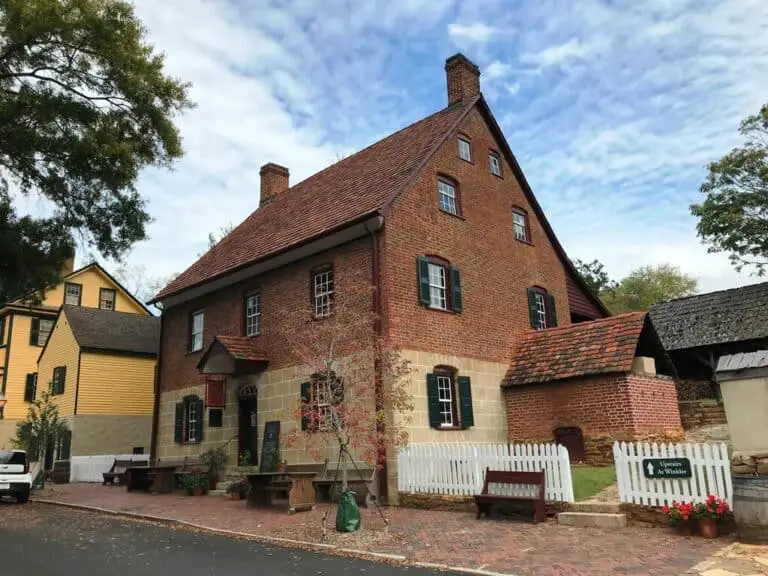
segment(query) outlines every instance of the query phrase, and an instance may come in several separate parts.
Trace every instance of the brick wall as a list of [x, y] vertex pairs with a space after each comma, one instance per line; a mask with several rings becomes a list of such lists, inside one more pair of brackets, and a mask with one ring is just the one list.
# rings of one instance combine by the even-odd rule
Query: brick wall
[[[216, 335], [244, 335], [244, 296], [248, 291], [259, 288], [261, 295], [261, 334], [255, 337], [269, 360], [269, 369], [276, 369], [296, 364], [281, 336], [301, 329], [302, 325], [287, 325], [287, 317], [296, 322], [296, 314], [289, 312], [298, 309], [308, 309], [306, 322], [312, 322], [309, 312], [311, 270], [325, 264], [333, 264], [335, 291], [371, 286], [371, 240], [364, 238], [227, 288], [166, 310], [162, 315], [163, 337], [160, 391], [176, 390], [204, 384], [196, 368], [203, 352], [187, 353], [190, 315], [192, 311], [205, 309], [203, 351], [208, 347]], [[359, 305], [362, 313], [370, 313], [372, 304], [369, 296], [362, 293]]]
[[[491, 174], [488, 167], [488, 150], [501, 151], [479, 111], [474, 108], [459, 127], [459, 132], [472, 143], [473, 162], [469, 163], [458, 158], [456, 137], [449, 138], [426, 166], [412, 188], [396, 200], [387, 216], [383, 241], [382, 269], [385, 286], [383, 298], [387, 320], [386, 330], [392, 344], [399, 347], [499, 362], [509, 362], [512, 345], [530, 326], [526, 289], [535, 285], [541, 286], [556, 297], [559, 325], [569, 323], [568, 300], [564, 267], [506, 162], [502, 157], [502, 179]], [[419, 302], [415, 258], [424, 254], [442, 257], [461, 269], [464, 313], [456, 314], [426, 309]], [[461, 207], [461, 218], [439, 211], [437, 186], [438, 174], [446, 176], [458, 183]], [[523, 208], [528, 213], [532, 245], [514, 240], [512, 221], [512, 206]]]
[[671, 378], [630, 373], [589, 377], [546, 384], [513, 387], [505, 390], [509, 442], [532, 441], [553, 441], [555, 428], [574, 426], [581, 428], [585, 441], [587, 462], [603, 464], [610, 460], [610, 446], [614, 440], [653, 439], [678, 440], [682, 434], [674, 382]]

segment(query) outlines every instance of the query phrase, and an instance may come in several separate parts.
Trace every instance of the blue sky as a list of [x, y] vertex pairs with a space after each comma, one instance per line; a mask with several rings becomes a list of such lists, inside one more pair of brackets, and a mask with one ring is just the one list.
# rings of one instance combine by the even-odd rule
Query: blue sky
[[150, 41], [166, 53], [169, 73], [193, 82], [192, 96], [199, 106], [179, 120], [187, 155], [172, 171], [147, 170], [139, 184], [155, 220], [149, 229], [150, 239], [135, 248], [128, 260], [154, 277], [184, 270], [205, 248], [207, 233], [230, 223], [238, 223], [258, 206], [259, 167], [270, 160], [288, 166], [293, 183], [391, 132], [445, 106], [444, 58], [460, 50], [480, 66], [482, 89], [548, 217], [570, 257], [601, 260], [616, 279], [640, 265], [669, 261], [699, 278], [702, 291], [723, 288], [756, 281], [733, 271], [724, 255], [710, 255], [698, 241], [688, 207], [698, 196], [706, 165], [738, 143], [737, 123], [768, 100], [768, 3], [763, 0], [512, 1], [396, 0], [257, 0], [137, 0], [137, 12], [148, 27]]

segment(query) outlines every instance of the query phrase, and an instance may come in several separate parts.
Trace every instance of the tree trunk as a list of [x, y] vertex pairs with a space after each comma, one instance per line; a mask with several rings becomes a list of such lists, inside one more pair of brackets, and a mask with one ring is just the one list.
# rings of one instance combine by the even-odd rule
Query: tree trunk
[[348, 488], [347, 458], [348, 454], [345, 446], [341, 446], [341, 453], [340, 462], [342, 477], [342, 492], [345, 492]]

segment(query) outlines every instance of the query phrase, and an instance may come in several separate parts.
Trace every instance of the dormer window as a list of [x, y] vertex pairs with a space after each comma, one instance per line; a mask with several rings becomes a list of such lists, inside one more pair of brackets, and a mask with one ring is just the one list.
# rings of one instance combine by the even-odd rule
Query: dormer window
[[468, 162], [472, 162], [471, 143], [467, 139], [460, 137], [458, 140], [458, 145], [459, 157], [463, 160]]

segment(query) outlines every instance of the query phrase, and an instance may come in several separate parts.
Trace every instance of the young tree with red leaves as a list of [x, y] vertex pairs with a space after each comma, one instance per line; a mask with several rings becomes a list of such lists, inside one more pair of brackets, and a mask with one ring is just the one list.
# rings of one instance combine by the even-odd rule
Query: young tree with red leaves
[[[374, 328], [380, 320], [371, 310], [373, 288], [333, 292], [331, 297], [320, 306], [313, 302], [310, 310], [302, 309], [286, 311], [287, 326], [304, 326], [299, 330], [291, 330], [284, 335], [285, 344], [305, 372], [308, 382], [303, 385], [301, 398], [293, 411], [293, 419], [302, 424], [285, 436], [288, 445], [303, 447], [318, 461], [326, 457], [329, 451], [338, 452], [343, 491], [348, 489], [347, 472], [349, 459], [361, 460], [381, 471], [386, 458], [386, 451], [404, 447], [408, 440], [407, 427], [413, 407], [409, 376], [411, 372], [410, 363], [404, 359], [399, 350], [389, 348]], [[344, 284], [365, 284], [347, 280]]]

